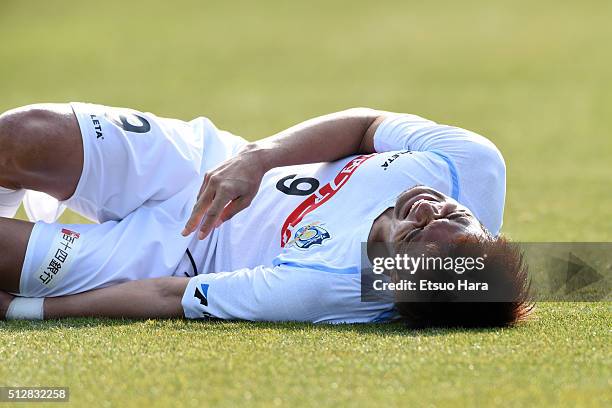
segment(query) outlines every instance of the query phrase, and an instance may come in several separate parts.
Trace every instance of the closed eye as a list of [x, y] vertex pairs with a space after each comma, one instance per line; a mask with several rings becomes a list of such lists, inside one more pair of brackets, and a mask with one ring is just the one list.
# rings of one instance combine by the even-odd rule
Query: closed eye
[[469, 214], [465, 212], [454, 212], [456, 213], [449, 214], [446, 218], [449, 220], [459, 219], [463, 218], [465, 219], [469, 218]]
[[404, 242], [410, 242], [418, 233], [422, 231], [422, 228], [418, 228], [413, 230], [404, 238]]

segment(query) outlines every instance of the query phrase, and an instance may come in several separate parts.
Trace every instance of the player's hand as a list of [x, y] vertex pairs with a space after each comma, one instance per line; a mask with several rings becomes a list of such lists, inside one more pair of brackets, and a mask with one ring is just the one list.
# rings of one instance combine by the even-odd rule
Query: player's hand
[[5, 320], [6, 316], [6, 311], [7, 313], [10, 304], [15, 297], [3, 291], [0, 291], [0, 320]]
[[182, 233], [183, 236], [188, 236], [199, 228], [199, 239], [204, 239], [212, 230], [231, 218], [240, 211], [248, 207], [257, 193], [264, 174], [268, 170], [253, 145], [249, 145], [238, 155], [226, 161], [206, 174], [191, 216]]

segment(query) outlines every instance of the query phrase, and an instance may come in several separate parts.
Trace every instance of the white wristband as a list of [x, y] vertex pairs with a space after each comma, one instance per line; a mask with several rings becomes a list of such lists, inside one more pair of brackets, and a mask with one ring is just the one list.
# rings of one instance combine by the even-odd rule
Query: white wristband
[[6, 313], [6, 320], [43, 320], [43, 306], [44, 298], [33, 298], [15, 297], [10, 304]]

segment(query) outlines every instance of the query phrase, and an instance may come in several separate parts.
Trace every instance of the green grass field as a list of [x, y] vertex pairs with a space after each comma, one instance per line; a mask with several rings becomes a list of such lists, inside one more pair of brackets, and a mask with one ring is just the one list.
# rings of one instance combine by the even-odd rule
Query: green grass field
[[[476, 131], [491, 138], [504, 154], [507, 166], [507, 198], [503, 232], [513, 239], [524, 241], [612, 241], [612, 137], [612, 103], [611, 2], [594, 0], [579, 2], [532, 1], [492, 2], [313, 1], [294, 4], [287, 2], [132, 2], [24, 1], [0, 1], [0, 111], [33, 102], [81, 100], [136, 108], [183, 119], [206, 115], [220, 127], [255, 140], [309, 117], [353, 106], [368, 106], [389, 110], [411, 112]], [[612, 392], [610, 303], [541, 303], [534, 320], [515, 329], [470, 331], [454, 330], [408, 331], [397, 325], [346, 326], [158, 321], [69, 320], [42, 322], [0, 323], [0, 386], [69, 385], [72, 406], [292, 406], [297, 405], [324, 406], [610, 406]], [[69, 213], [63, 220], [74, 222], [80, 218]]]

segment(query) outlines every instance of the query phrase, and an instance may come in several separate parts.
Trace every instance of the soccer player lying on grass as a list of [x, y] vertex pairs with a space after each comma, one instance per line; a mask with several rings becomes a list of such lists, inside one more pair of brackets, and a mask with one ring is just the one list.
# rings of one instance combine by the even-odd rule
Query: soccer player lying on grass
[[[142, 318], [171, 317], [237, 319], [260, 321], [375, 322], [401, 318], [423, 326], [506, 326], [521, 320], [529, 310], [525, 290], [526, 274], [518, 251], [498, 235], [501, 226], [505, 192], [505, 164], [497, 148], [485, 138], [460, 128], [441, 125], [417, 116], [364, 109], [352, 109], [312, 119], [253, 144], [215, 127], [210, 120], [201, 117], [190, 122], [161, 118], [149, 113], [89, 104], [32, 105], [0, 115], [0, 217], [0, 318], [53, 318], [86, 316]], [[484, 275], [504, 278], [515, 297], [503, 302], [439, 303], [361, 302], [361, 242], [412, 242], [451, 243], [463, 240], [474, 242], [496, 256]], [[66, 206], [97, 224], [67, 225], [55, 222]], [[22, 201], [32, 223], [11, 219]]]

